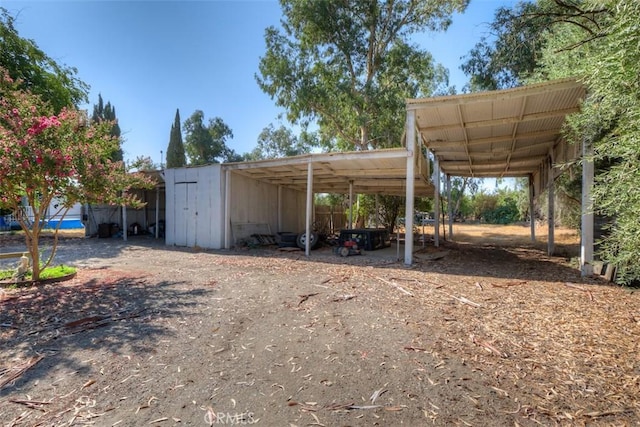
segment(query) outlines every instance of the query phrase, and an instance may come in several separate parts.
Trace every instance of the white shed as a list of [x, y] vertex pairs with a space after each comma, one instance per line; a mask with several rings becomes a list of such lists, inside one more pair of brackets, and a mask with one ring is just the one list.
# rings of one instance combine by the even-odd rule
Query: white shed
[[170, 245], [219, 249], [229, 245], [255, 232], [268, 231], [270, 235], [280, 231], [297, 232], [304, 229], [305, 205], [305, 193], [297, 190], [285, 188], [237, 174], [225, 173], [224, 165], [214, 164], [203, 166], [165, 169], [166, 199], [166, 244]]

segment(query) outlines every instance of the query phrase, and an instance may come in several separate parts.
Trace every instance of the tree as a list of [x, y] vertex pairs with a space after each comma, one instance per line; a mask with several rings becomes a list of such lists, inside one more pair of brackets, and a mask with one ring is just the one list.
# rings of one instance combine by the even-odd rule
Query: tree
[[481, 178], [461, 177], [453, 177], [451, 181], [452, 187], [451, 192], [453, 205], [452, 207], [452, 211], [454, 218], [465, 217], [471, 213], [471, 207], [466, 203], [468, 200], [466, 193], [467, 188], [473, 197], [478, 191], [482, 180]]
[[573, 56], [588, 52], [589, 56], [582, 59], [579, 70], [584, 78], [589, 90], [589, 97], [582, 107], [582, 111], [572, 121], [574, 137], [586, 138], [594, 143], [594, 158], [597, 170], [594, 188], [595, 210], [607, 217], [614, 218], [606, 239], [600, 249], [604, 260], [618, 266], [617, 279], [621, 284], [640, 279], [640, 223], [637, 216], [640, 209], [640, 102], [640, 61], [638, 21], [640, 14], [640, 4], [633, 0], [609, 0], [601, 2], [589, 2], [588, 6], [602, 13], [596, 31], [589, 32], [585, 31], [572, 44], [577, 47], [569, 54]]
[[161, 169], [160, 165], [155, 164], [152, 159], [148, 156], [138, 156], [131, 162], [127, 166], [127, 170], [132, 171], [137, 171], [144, 172], [155, 171]]
[[246, 156], [247, 160], [257, 160], [277, 158], [288, 157], [309, 153], [312, 147], [317, 145], [314, 135], [305, 131], [298, 137], [294, 135], [291, 129], [281, 126], [276, 130], [271, 123], [268, 127], [264, 128], [258, 137], [258, 146], [250, 153]]
[[518, 207], [518, 198], [520, 193], [518, 191], [506, 189], [499, 189], [496, 193], [490, 194], [485, 192], [481, 192], [473, 196], [472, 201], [475, 218], [491, 224], [507, 224], [515, 222], [522, 219]]
[[[606, 9], [586, 6], [589, 2], [581, 0], [540, 0], [536, 1], [522, 1], [512, 8], [502, 7], [497, 10], [493, 22], [489, 24], [490, 37], [484, 36], [463, 60], [467, 60], [459, 67], [470, 77], [469, 90], [474, 91], [503, 89], [517, 86], [527, 81], [547, 79], [551, 76], [540, 75], [542, 62], [551, 58], [548, 46], [554, 45], [553, 51], [567, 51], [596, 39], [602, 36], [602, 29], [599, 22], [606, 13]], [[585, 38], [568, 43], [566, 37], [561, 34], [568, 29], [587, 35]]]
[[[0, 208], [11, 209], [17, 216], [18, 221], [25, 234], [26, 244], [32, 260], [33, 279], [38, 281], [41, 269], [49, 265], [55, 254], [58, 227], [55, 231], [54, 247], [48, 259], [40, 263], [39, 238], [45, 223], [45, 214], [54, 198], [63, 200], [55, 214], [63, 218], [74, 204], [93, 202], [137, 206], [140, 202], [125, 191], [133, 185], [145, 187], [149, 182], [140, 176], [126, 173], [121, 162], [111, 162], [111, 156], [119, 147], [118, 141], [111, 136], [112, 122], [87, 122], [86, 117], [76, 110], [64, 108], [58, 113], [38, 96], [20, 88], [22, 82], [14, 82], [4, 70], [0, 70], [0, 150], [3, 154], [0, 158]], [[31, 209], [33, 218], [29, 218], [24, 209], [25, 202]]]
[[99, 122], [106, 121], [111, 123], [111, 128], [110, 135], [118, 141], [119, 147], [113, 154], [112, 161], [123, 161], [123, 156], [121, 134], [121, 130], [117, 120], [115, 108], [108, 101], [106, 105], [104, 105], [101, 94], [99, 94], [98, 104], [94, 105], [93, 109], [92, 120], [94, 122]]
[[309, 1], [281, 0], [284, 18], [281, 32], [273, 26], [267, 29], [265, 35], [267, 51], [260, 61], [257, 80], [262, 90], [276, 100], [277, 105], [285, 108], [291, 123], [316, 121], [325, 145], [341, 149], [365, 149], [400, 145], [403, 128], [406, 98], [430, 95], [447, 80], [447, 72], [441, 67], [435, 66], [431, 54], [409, 44], [408, 36], [418, 31], [447, 29], [453, 11], [462, 12], [466, 7], [468, 0], [440, 0], [427, 2], [419, 0], [391, 0], [384, 2], [356, 0], [334, 1]]
[[483, 36], [466, 57], [466, 61], [460, 67], [470, 78], [468, 89], [473, 92], [478, 91], [503, 89], [518, 86], [522, 80], [533, 73], [538, 65], [542, 49], [545, 44], [545, 33], [553, 20], [552, 16], [544, 13], [540, 4], [528, 2], [520, 2], [514, 8], [502, 7], [496, 10], [493, 22], [489, 26], [489, 32], [493, 37]]
[[[550, 24], [542, 31], [543, 45], [536, 60], [536, 67], [528, 80], [541, 80], [571, 76], [582, 80], [587, 86], [588, 95], [579, 112], [568, 118], [568, 124], [565, 136], [569, 141], [579, 144], [586, 140], [593, 145], [596, 170], [593, 199], [595, 212], [612, 220], [608, 234], [599, 247], [599, 254], [604, 261], [619, 266], [617, 279], [621, 284], [640, 279], [640, 265], [636, 262], [640, 255], [640, 224], [637, 213], [640, 209], [640, 189], [637, 184], [640, 177], [640, 119], [640, 86], [637, 79], [640, 72], [639, 33], [637, 29], [637, 18], [640, 14], [640, 4], [634, 0], [588, 0], [578, 1], [556, 0], [541, 0], [536, 3], [538, 10], [529, 17], [547, 15]], [[580, 187], [580, 174], [574, 174], [575, 179], [568, 180], [566, 185], [568, 198], [576, 201]]]
[[169, 144], [167, 150], [167, 168], [176, 168], [185, 166], [186, 164], [185, 148], [183, 143], [180, 119], [179, 109], [177, 109], [174, 121], [171, 128]]
[[226, 142], [227, 138], [232, 138], [233, 134], [230, 128], [226, 125], [222, 119], [218, 117], [210, 119], [208, 126], [204, 126], [204, 113], [200, 110], [196, 110], [184, 123], [186, 135], [185, 142], [185, 149], [191, 165], [201, 165], [215, 163], [219, 163], [228, 159], [234, 159], [237, 153], [227, 147]]
[[5, 8], [0, 7], [0, 68], [4, 69], [13, 80], [19, 83], [21, 89], [30, 91], [34, 94], [41, 96], [43, 100], [49, 102], [55, 114], [65, 107], [77, 106], [87, 101], [88, 86], [76, 77], [77, 69], [57, 63], [40, 49], [34, 41], [20, 37], [14, 26], [14, 19]]

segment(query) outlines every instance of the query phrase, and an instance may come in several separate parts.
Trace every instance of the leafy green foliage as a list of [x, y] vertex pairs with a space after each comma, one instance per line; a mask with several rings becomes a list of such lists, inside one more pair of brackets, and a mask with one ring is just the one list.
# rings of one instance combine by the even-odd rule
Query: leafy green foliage
[[[500, 78], [503, 71], [518, 81], [535, 81], [572, 76], [582, 80], [587, 85], [588, 95], [580, 112], [569, 118], [565, 136], [571, 142], [579, 144], [586, 140], [593, 145], [596, 174], [593, 197], [594, 211], [604, 217], [613, 219], [605, 239], [600, 246], [600, 256], [605, 261], [619, 266], [618, 281], [624, 283], [640, 279], [640, 222], [637, 214], [640, 210], [640, 126], [640, 32], [638, 26], [640, 3], [634, 0], [540, 0], [535, 3], [519, 6], [510, 13], [499, 15], [508, 19], [495, 21], [493, 28], [497, 33], [498, 44], [479, 46], [467, 65], [477, 82], [494, 82], [483, 87], [499, 87], [505, 80]], [[559, 182], [559, 196], [565, 199], [568, 207], [577, 206], [581, 184], [579, 172], [570, 170], [569, 177], [562, 177]], [[502, 53], [512, 54], [515, 61], [526, 60], [534, 67], [521, 68], [511, 63]], [[535, 41], [535, 49], [531, 49], [520, 58], [517, 48], [524, 46], [529, 41]], [[569, 210], [568, 220], [577, 220], [577, 208]]]
[[313, 147], [318, 145], [314, 135], [305, 131], [298, 137], [294, 135], [291, 129], [281, 126], [276, 129], [272, 124], [262, 130], [258, 138], [258, 146], [250, 153], [246, 155], [246, 160], [257, 160], [288, 157], [309, 153]]
[[597, 128], [596, 136], [602, 136], [594, 142], [595, 160], [612, 165], [597, 175], [595, 185], [596, 209], [604, 215], [615, 218], [608, 237], [602, 248], [604, 259], [619, 266], [618, 280], [623, 283], [640, 278], [640, 222], [637, 215], [640, 210], [640, 115], [640, 47], [640, 32], [637, 27], [640, 14], [640, 3], [632, 0], [603, 1], [612, 16], [603, 25], [607, 32], [606, 38], [602, 40], [606, 48], [595, 51], [588, 64], [590, 73], [585, 76], [590, 90], [590, 98], [576, 124], [585, 133]]
[[523, 219], [518, 207], [518, 201], [520, 192], [516, 190], [501, 189], [497, 192], [492, 194], [481, 192], [473, 197], [472, 202], [474, 207], [473, 209], [476, 219], [492, 224], [509, 224]]
[[[637, 262], [640, 252], [640, 224], [637, 213], [640, 209], [640, 192], [637, 183], [640, 178], [640, 142], [639, 138], [640, 100], [640, 85], [638, 78], [640, 71], [640, 54], [638, 50], [640, 39], [636, 20], [640, 13], [640, 4], [632, 0], [582, 1], [572, 5], [570, 13], [575, 15], [574, 19], [556, 23], [553, 28], [553, 37], [548, 38], [535, 78], [576, 76], [583, 79], [588, 88], [589, 95], [582, 106], [581, 112], [570, 118], [566, 138], [580, 145], [584, 139], [593, 144], [596, 173], [593, 198], [595, 213], [613, 219], [605, 239], [599, 247], [601, 259], [619, 266], [618, 281], [624, 283], [640, 278], [640, 267]], [[580, 181], [576, 173], [573, 180], [567, 180], [567, 193], [577, 200]]]
[[40, 49], [34, 41], [20, 37], [14, 26], [14, 19], [5, 8], [0, 7], [0, 68], [4, 69], [12, 79], [18, 83], [21, 89], [28, 90], [50, 104], [54, 113], [58, 113], [65, 107], [71, 107], [79, 105], [87, 101], [88, 86], [76, 77], [77, 70], [57, 63]]
[[152, 159], [148, 156], [138, 156], [132, 161], [127, 163], [127, 169], [131, 171], [137, 171], [144, 172], [155, 171], [161, 169], [160, 165], [155, 164]]
[[179, 109], [177, 109], [174, 121], [171, 128], [170, 134], [170, 138], [167, 150], [167, 168], [176, 168], [186, 166], [186, 159], [185, 148], [183, 143], [180, 119]]
[[[53, 108], [38, 96], [24, 90], [0, 68], [0, 150], [3, 154], [0, 158], [0, 208], [12, 210], [25, 234], [26, 244], [33, 260], [39, 260], [39, 237], [44, 225], [43, 221], [54, 197], [64, 201], [52, 215], [58, 215], [62, 218], [75, 203], [105, 203], [138, 206], [142, 203], [138, 200], [126, 192], [132, 185], [143, 189], [151, 183], [141, 175], [127, 174], [122, 164], [111, 160], [114, 151], [119, 148], [119, 141], [111, 136], [112, 123], [104, 121], [87, 123], [86, 116], [76, 110], [63, 108], [58, 114], [53, 114]], [[23, 206], [25, 202], [31, 209], [33, 220], [24, 214]], [[33, 270], [33, 279], [38, 280], [40, 267], [37, 262]], [[55, 243], [49, 259], [44, 264], [45, 268], [55, 255]], [[56, 240], [58, 228], [55, 232]]]
[[259, 65], [260, 74], [255, 76], [261, 88], [287, 110], [289, 120], [295, 123], [317, 121], [325, 148], [345, 150], [398, 146], [401, 142], [404, 119], [404, 99], [433, 93], [440, 84], [446, 84], [447, 74], [441, 67], [436, 67], [430, 54], [408, 44], [408, 35], [417, 31], [446, 29], [450, 22], [450, 15], [455, 11], [464, 11], [468, 0], [442, 0], [425, 2], [418, 0], [393, 0], [383, 3], [359, 0], [333, 1], [307, 1], [281, 0], [284, 18], [282, 32], [274, 27], [267, 28], [265, 35], [267, 50]]
[[202, 165], [214, 163], [219, 163], [223, 161], [234, 161], [239, 157], [234, 151], [227, 147], [226, 142], [228, 138], [233, 138], [233, 134], [231, 130], [220, 117], [209, 119], [208, 127], [204, 123], [204, 113], [200, 110], [196, 110], [184, 123], [186, 136], [185, 141], [185, 150], [191, 165]]
[[545, 33], [553, 19], [550, 15], [544, 13], [543, 9], [548, 8], [550, 2], [546, 1], [537, 4], [528, 2], [518, 3], [514, 8], [502, 7], [497, 10], [493, 21], [489, 26], [489, 32], [493, 37], [484, 36], [475, 46], [465, 58], [467, 60], [460, 67], [470, 78], [469, 91], [493, 90], [514, 87], [535, 70], [540, 53], [545, 44]]

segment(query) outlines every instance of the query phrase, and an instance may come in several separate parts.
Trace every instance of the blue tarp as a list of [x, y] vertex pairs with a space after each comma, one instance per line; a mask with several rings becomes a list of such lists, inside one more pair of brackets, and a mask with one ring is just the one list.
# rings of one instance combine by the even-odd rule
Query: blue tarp
[[[66, 219], [62, 221], [60, 229], [83, 229], [84, 226], [80, 219]], [[55, 229], [59, 222], [59, 220], [49, 220], [47, 228]]]

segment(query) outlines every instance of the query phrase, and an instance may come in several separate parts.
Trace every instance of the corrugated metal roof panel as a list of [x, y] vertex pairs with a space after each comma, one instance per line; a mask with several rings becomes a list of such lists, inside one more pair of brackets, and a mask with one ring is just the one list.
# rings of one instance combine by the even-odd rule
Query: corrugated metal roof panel
[[578, 110], [581, 101], [586, 94], [582, 84], [573, 79], [564, 79], [506, 90], [423, 99], [407, 100], [407, 110], [416, 110], [417, 124], [427, 147], [438, 157], [441, 169], [446, 173], [465, 176], [525, 176], [537, 174], [545, 158], [554, 147], [561, 142], [561, 128], [567, 115]]

